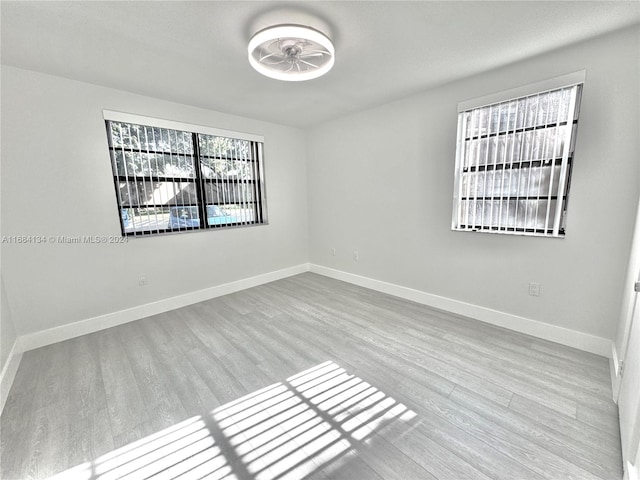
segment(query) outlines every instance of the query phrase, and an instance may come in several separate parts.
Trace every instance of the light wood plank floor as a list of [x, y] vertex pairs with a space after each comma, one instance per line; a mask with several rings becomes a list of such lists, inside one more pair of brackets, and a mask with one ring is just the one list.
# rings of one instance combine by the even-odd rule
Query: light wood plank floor
[[606, 359], [313, 274], [307, 273], [25, 353], [1, 418], [2, 479], [50, 478], [71, 479], [151, 478], [166, 479], [400, 479], [611, 480], [622, 478], [616, 406], [611, 399], [608, 363]]

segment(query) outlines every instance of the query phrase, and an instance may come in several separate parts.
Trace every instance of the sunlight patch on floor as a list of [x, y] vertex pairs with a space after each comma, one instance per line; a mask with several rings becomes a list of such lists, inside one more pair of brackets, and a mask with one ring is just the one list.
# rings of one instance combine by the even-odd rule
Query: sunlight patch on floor
[[54, 476], [50, 480], [113, 480], [117, 479], [196, 480], [205, 479], [233, 480], [249, 475], [258, 480], [286, 480], [301, 479], [317, 470], [347, 461], [388, 425], [398, 421], [407, 422], [416, 414], [381, 391], [331, 361], [328, 361], [290, 377], [283, 382], [272, 385], [215, 409], [207, 416], [194, 417], [88, 462]]

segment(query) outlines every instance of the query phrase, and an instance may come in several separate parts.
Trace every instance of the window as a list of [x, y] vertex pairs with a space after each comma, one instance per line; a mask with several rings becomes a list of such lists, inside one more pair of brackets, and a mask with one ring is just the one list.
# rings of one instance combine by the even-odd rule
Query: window
[[565, 235], [566, 214], [584, 72], [578, 73], [501, 94], [465, 102], [459, 105], [452, 229], [457, 230], [526, 235], [560, 237]]
[[105, 111], [105, 119], [117, 201], [120, 214], [122, 235], [133, 236], [261, 224], [266, 223], [266, 208], [262, 161], [263, 141], [261, 137]]

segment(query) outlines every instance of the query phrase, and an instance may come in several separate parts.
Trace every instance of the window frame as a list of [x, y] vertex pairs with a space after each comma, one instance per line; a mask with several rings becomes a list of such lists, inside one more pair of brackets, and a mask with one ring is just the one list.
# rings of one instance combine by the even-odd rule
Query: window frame
[[[451, 227], [452, 231], [462, 231], [529, 236], [564, 238], [566, 231], [566, 213], [569, 197], [569, 189], [575, 153], [575, 146], [580, 105], [586, 77], [586, 69], [576, 72], [504, 91], [465, 101], [458, 103], [458, 113], [452, 218]], [[556, 163], [558, 157], [523, 160], [519, 155], [517, 161], [511, 158], [508, 165], [487, 164], [483, 166], [477, 162], [473, 170], [470, 165], [465, 165], [465, 146], [467, 142], [500, 135], [497, 131], [468, 137], [464, 128], [463, 115], [473, 111], [502, 104], [521, 101], [533, 96], [545, 94], [564, 89], [571, 89], [566, 123], [556, 122], [555, 126], [558, 136], [565, 135], [561, 163]], [[516, 218], [513, 226], [509, 226], [509, 219], [499, 214], [497, 225], [493, 223], [493, 211], [488, 225], [477, 221], [477, 214], [472, 215], [474, 222], [469, 222], [471, 215], [468, 210], [464, 211], [463, 202], [469, 207], [472, 198], [462, 196], [463, 175], [468, 174], [467, 180], [471, 182], [472, 172], [476, 173], [479, 180], [481, 171], [513, 169], [513, 163], [518, 163], [518, 169], [526, 168], [531, 170], [548, 166], [551, 161], [550, 172], [552, 181], [556, 167], [560, 167], [556, 194], [552, 194], [553, 183], [549, 183], [550, 191], [545, 195], [537, 194], [536, 203], [536, 215], [542, 201], [556, 201], [554, 210], [549, 204], [545, 207], [547, 218], [544, 228], [532, 227], [525, 224], [521, 227], [516, 224]], [[501, 182], [499, 195], [491, 194], [491, 201], [507, 202], [534, 201], [529, 190], [522, 197], [519, 192], [514, 196], [509, 193], [504, 181]], [[525, 127], [525, 121], [521, 128], [516, 126], [514, 121], [513, 129], [508, 128], [504, 133], [506, 139], [510, 134], [514, 137], [522, 131], [522, 143], [526, 131], [552, 128], [553, 123]], [[483, 194], [481, 201], [487, 203], [487, 195]], [[472, 201], [477, 202], [478, 197], [475, 193]], [[463, 215], [468, 222], [461, 222]], [[549, 226], [550, 215], [554, 216]], [[487, 176], [485, 172], [485, 188]], [[560, 133], [561, 125], [564, 130]], [[485, 213], [483, 206], [482, 217]]]
[[[264, 167], [264, 136], [216, 128], [108, 110], [103, 110], [103, 117], [105, 125], [121, 233], [122, 237], [146, 237], [160, 235], [217, 229], [224, 229], [268, 224]], [[111, 122], [182, 132], [191, 136], [192, 153], [181, 153], [153, 151], [123, 147], [123, 158], [125, 152], [158, 155], [186, 155], [193, 161], [194, 177], [143, 175], [121, 175], [116, 164], [116, 152], [120, 147], [113, 146], [110, 126]], [[194, 187], [194, 203], [154, 204], [153, 208], [169, 208], [169, 217], [173, 208], [198, 208], [199, 226], [185, 226], [158, 228], [157, 226], [144, 230], [135, 229], [127, 231], [123, 214], [124, 209], [146, 208], [142, 206], [127, 205], [121, 198], [120, 182], [158, 182], [159, 180], [174, 184], [185, 183], [192, 183]], [[209, 225], [208, 216], [209, 205], [224, 205], [210, 200], [204, 186], [209, 184], [225, 185], [228, 189], [230, 184], [247, 186], [252, 185], [253, 200], [239, 202], [235, 200], [223, 204], [247, 205], [252, 203], [252, 218], [238, 217], [235, 222], [214, 223]], [[204, 174], [201, 161], [203, 156], [210, 159], [239, 161], [251, 164], [251, 178], [242, 180], [210, 178]], [[249, 141], [250, 154], [247, 158], [233, 157], [217, 157], [200, 153], [201, 145], [200, 141], [203, 136], [219, 137], [235, 141]]]

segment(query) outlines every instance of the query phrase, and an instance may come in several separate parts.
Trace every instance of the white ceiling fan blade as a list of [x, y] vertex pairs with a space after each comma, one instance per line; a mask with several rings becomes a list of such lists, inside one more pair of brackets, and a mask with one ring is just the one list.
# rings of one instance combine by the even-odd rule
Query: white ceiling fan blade
[[280, 54], [278, 53], [270, 53], [260, 57], [259, 60], [261, 62], [270, 57], [278, 56]]
[[278, 61], [268, 62], [261, 62], [265, 65], [273, 66], [282, 64], [287, 63], [285, 59], [282, 59]]
[[332, 54], [330, 52], [326, 50], [313, 49], [309, 49], [304, 51], [310, 53], [315, 53], [324, 55], [328, 55]]
[[318, 66], [306, 61], [301, 58], [300, 57], [300, 62], [310, 66], [314, 68], [315, 69], [319, 68]]

